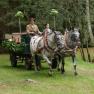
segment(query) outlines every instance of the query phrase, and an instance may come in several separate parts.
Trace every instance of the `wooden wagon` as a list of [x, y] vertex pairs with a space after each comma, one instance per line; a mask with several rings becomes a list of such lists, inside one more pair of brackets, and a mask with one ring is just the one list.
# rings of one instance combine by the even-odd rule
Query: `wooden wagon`
[[16, 64], [20, 62], [21, 63], [25, 62], [24, 63], [26, 64], [24, 64], [26, 69], [28, 69], [28, 70], [32, 68], [32, 58], [30, 50], [30, 39], [29, 35], [25, 32], [23, 33], [12, 33], [11, 37], [12, 35], [11, 39], [10, 39], [6, 41], [4, 42], [6, 43], [3, 43], [5, 48], [8, 48], [9, 53], [10, 57], [11, 65], [12, 67], [16, 67], [18, 65]]

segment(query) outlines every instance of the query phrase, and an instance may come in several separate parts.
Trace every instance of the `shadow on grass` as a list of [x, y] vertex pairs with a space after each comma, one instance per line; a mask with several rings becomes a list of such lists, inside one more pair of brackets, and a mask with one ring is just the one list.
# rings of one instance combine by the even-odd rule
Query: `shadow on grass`
[[[0, 68], [3, 69], [13, 69], [20, 70], [27, 71], [25, 67], [25, 66], [20, 64], [20, 65], [15, 66], [17, 67], [13, 67], [10, 65], [1, 65]], [[42, 71], [46, 70], [49, 70], [49, 68], [44, 66], [41, 66], [43, 67], [39, 70], [41, 71], [44, 70]], [[31, 70], [27, 70], [30, 71], [34, 71], [34, 65]]]
[[18, 70], [16, 69], [21, 70], [26, 70], [24, 66], [23, 65], [19, 65], [15, 67], [13, 67], [10, 65], [2, 65], [4, 66], [0, 66], [0, 68], [5, 69], [10, 69], [8, 70], [12, 69], [10, 70], [15, 69]]

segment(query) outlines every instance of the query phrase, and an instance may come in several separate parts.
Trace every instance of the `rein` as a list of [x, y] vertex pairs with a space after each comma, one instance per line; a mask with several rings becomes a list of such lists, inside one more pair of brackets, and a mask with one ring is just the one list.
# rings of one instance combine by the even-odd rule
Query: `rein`
[[44, 37], [44, 48], [48, 50], [48, 51], [51, 50], [49, 51], [54, 51], [56, 49], [51, 48], [48, 43], [48, 32], [49, 31], [45, 30]]
[[40, 52], [44, 49], [46, 49], [48, 52], [49, 50], [52, 51], [56, 50], [52, 48], [48, 45], [48, 32], [47, 29], [44, 33], [43, 37], [39, 40], [38, 45], [39, 43], [43, 38], [44, 46], [40, 48], [39, 49], [37, 45], [37, 52]]

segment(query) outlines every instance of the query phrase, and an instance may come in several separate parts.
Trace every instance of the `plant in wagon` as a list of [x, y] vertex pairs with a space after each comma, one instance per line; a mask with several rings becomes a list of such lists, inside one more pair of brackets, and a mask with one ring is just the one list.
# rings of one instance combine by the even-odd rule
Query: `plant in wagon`
[[7, 48], [9, 52], [20, 52], [18, 53], [23, 52], [25, 45], [25, 43], [23, 42], [19, 44], [18, 44], [15, 42], [11, 40], [4, 40], [2, 43], [2, 47], [6, 48], [6, 50]]
[[16, 67], [17, 65], [17, 59], [16, 54], [23, 54], [25, 47], [26, 46], [24, 42], [18, 44], [14, 41], [10, 40], [4, 40], [2, 43], [2, 47], [6, 48], [9, 52], [10, 56], [11, 65], [12, 67]]

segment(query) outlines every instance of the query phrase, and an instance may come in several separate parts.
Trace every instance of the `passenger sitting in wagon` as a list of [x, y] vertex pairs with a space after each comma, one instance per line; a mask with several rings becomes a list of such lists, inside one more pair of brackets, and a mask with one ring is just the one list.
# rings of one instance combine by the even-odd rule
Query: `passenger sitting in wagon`
[[49, 25], [48, 22], [45, 26], [45, 28], [43, 32], [47, 32], [45, 31], [50, 32], [53, 30], [51, 30]]

